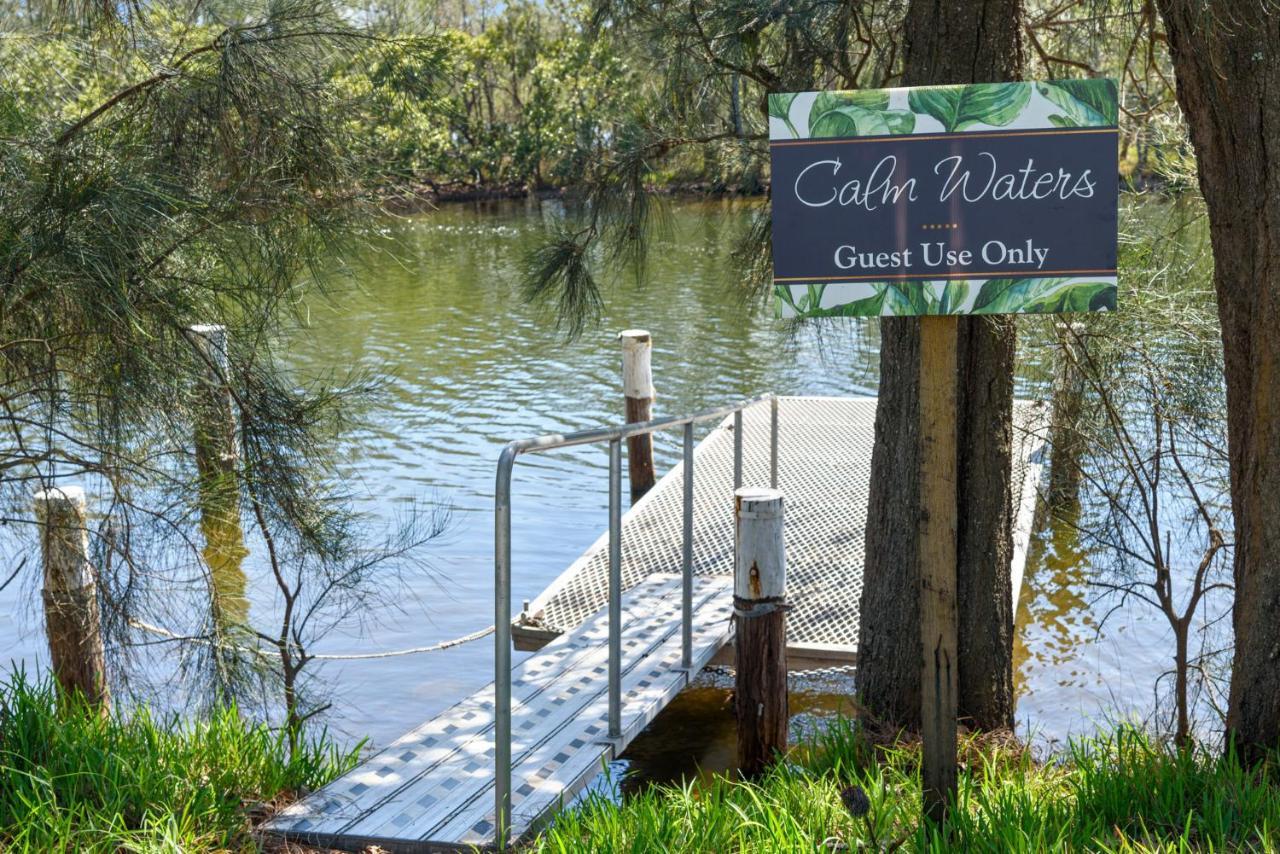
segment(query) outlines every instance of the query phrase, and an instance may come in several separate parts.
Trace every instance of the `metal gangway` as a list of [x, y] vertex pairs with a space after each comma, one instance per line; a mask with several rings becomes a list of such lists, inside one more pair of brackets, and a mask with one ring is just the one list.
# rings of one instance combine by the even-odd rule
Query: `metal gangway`
[[[329, 786], [287, 808], [265, 825], [268, 832], [317, 844], [354, 848], [375, 844], [397, 853], [502, 846], [533, 828], [598, 773], [602, 763], [616, 757], [644, 727], [726, 644], [731, 634], [732, 579], [694, 579], [694, 425], [731, 418], [734, 429], [734, 485], [743, 482], [743, 410], [760, 403], [770, 411], [769, 482], [777, 485], [778, 398], [767, 396], [690, 415], [510, 442], [499, 456], [495, 494], [495, 682], [393, 743]], [[512, 669], [511, 482], [519, 456], [602, 442], [609, 451], [608, 604], [569, 633], [553, 639], [536, 654]], [[683, 435], [682, 557], [679, 575], [655, 574], [624, 593], [622, 581], [622, 444], [627, 438], [680, 428]], [[513, 750], [522, 772], [521, 784], [513, 790]], [[632, 708], [624, 715], [624, 690]]]
[[[766, 396], [690, 415], [511, 442], [500, 454], [495, 485], [495, 681], [376, 753], [346, 775], [282, 811], [265, 826], [267, 831], [307, 843], [357, 850], [374, 844], [394, 853], [504, 847], [530, 835], [596, 777], [707, 664], [724, 659], [732, 642], [732, 494], [743, 483], [780, 487], [787, 496], [788, 661], [798, 667], [849, 666], [854, 660], [876, 399]], [[608, 525], [603, 535], [512, 622], [511, 483], [519, 457], [587, 444], [607, 444], [609, 463]], [[681, 433], [682, 460], [624, 514], [621, 444], [630, 437], [672, 430]], [[1015, 557], [1012, 569], [1016, 601], [1040, 473], [1040, 441], [1033, 430], [1021, 429], [1016, 447], [1014, 481]], [[720, 422], [700, 443], [694, 441], [694, 426], [702, 422]], [[512, 668], [512, 644], [537, 652]], [[1017, 421], [1026, 424], [1029, 407], [1020, 404]]]

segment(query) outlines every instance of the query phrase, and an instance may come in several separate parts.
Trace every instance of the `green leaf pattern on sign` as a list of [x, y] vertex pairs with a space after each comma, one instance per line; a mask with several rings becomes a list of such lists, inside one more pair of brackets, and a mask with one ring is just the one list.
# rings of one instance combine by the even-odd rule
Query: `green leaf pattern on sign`
[[1049, 120], [1057, 127], [1107, 127], [1116, 125], [1118, 118], [1118, 101], [1113, 82], [1105, 79], [1089, 79], [1085, 80], [1068, 80], [1040, 83], [1036, 84], [1037, 91], [1062, 111], [1050, 115]]
[[882, 90], [824, 92], [817, 95], [809, 111], [809, 137], [816, 138], [909, 134], [914, 130], [916, 116], [911, 112], [899, 110], [888, 110], [889, 94]]
[[959, 86], [913, 88], [908, 95], [909, 106], [916, 114], [927, 114], [941, 123], [946, 132], [960, 131], [977, 124], [1001, 127], [1009, 125], [1029, 103], [1032, 87], [1031, 83], [994, 83]]
[[[871, 284], [872, 294], [850, 302], [824, 307], [822, 301], [827, 285], [813, 284], [802, 286], [779, 285], [775, 288], [780, 312], [802, 317], [912, 316], [927, 315], [1032, 313], [1054, 313], [1116, 310], [1117, 287], [1115, 282], [1060, 278], [992, 279], [982, 283], [971, 306], [966, 306], [977, 283], [966, 281], [947, 282], [940, 290], [933, 282], [883, 282]], [[792, 288], [801, 293], [798, 299]]]
[[787, 120], [791, 107], [798, 93], [772, 93], [767, 96], [768, 112], [771, 117]]
[[772, 93], [767, 96], [768, 112], [770, 117], [779, 119], [784, 122], [793, 138], [799, 136], [789, 117], [792, 105], [799, 93]]
[[888, 109], [889, 95], [888, 90], [849, 90], [823, 92], [817, 93], [810, 111], [811, 120], [830, 110], [850, 106], [872, 111], [882, 111]]
[[1032, 102], [1033, 92], [1041, 95], [1054, 107], [1047, 120], [1053, 127], [1113, 127], [1117, 121], [1117, 101], [1114, 81], [1103, 79], [1082, 79], [1034, 83], [1022, 82], [916, 87], [907, 92], [908, 110], [890, 109], [889, 90], [860, 90], [819, 92], [797, 117], [791, 116], [799, 93], [777, 93], [767, 96], [769, 116], [784, 122], [791, 137], [799, 137], [824, 138], [876, 135], [907, 134], [929, 129], [917, 126], [920, 117], [935, 119], [947, 133], [980, 127], [1007, 127], [1015, 123]]

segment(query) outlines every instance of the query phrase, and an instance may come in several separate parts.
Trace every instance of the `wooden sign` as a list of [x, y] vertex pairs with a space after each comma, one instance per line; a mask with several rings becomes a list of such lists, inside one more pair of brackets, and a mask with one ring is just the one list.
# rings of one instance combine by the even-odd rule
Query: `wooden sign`
[[1098, 311], [1116, 309], [1117, 159], [1117, 86], [1107, 79], [942, 86], [835, 92], [778, 93], [769, 95], [775, 287], [783, 316], [948, 315]]

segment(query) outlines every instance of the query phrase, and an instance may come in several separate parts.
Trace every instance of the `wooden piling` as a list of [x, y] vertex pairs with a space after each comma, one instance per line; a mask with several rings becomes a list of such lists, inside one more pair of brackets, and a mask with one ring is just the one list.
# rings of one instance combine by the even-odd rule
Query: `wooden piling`
[[1086, 388], [1085, 374], [1082, 363], [1086, 353], [1083, 323], [1056, 322], [1055, 331], [1059, 346], [1052, 393], [1050, 433], [1049, 437], [1050, 453], [1048, 496], [1050, 508], [1057, 511], [1073, 507], [1078, 501], [1081, 473], [1080, 464], [1085, 444], [1081, 434], [1083, 407]]
[[[655, 393], [652, 380], [651, 359], [651, 334], [645, 330], [633, 329], [621, 332], [618, 337], [622, 344], [622, 367], [625, 402], [625, 420], [629, 423], [648, 421], [652, 416], [652, 404]], [[628, 461], [631, 501], [635, 502], [652, 488], [656, 480], [653, 456], [652, 436], [648, 434], [628, 438]]]
[[201, 380], [201, 396], [197, 403], [196, 446], [197, 463], [202, 479], [215, 483], [235, 474], [238, 463], [237, 430], [233, 399], [228, 379], [229, 365], [227, 333], [225, 326], [218, 324], [204, 324], [188, 327], [190, 338], [204, 367]]
[[786, 750], [789, 715], [786, 654], [784, 520], [782, 493], [774, 489], [742, 488], [735, 491], [735, 577], [734, 581], [735, 629], [735, 706], [739, 768], [744, 776], [757, 776]]
[[919, 544], [922, 732], [922, 775], [924, 815], [934, 822], [944, 822], [949, 805], [956, 795], [958, 638], [956, 597], [957, 523], [956, 431], [958, 323], [955, 317], [927, 316], [921, 318], [920, 369], [921, 469], [919, 473], [921, 502]]
[[218, 324], [188, 326], [188, 332], [202, 366], [195, 409], [194, 439], [199, 485], [199, 504], [205, 545], [203, 556], [209, 569], [213, 625], [218, 631], [247, 622], [248, 613], [246, 581], [242, 567], [243, 559], [248, 554], [240, 521], [238, 428], [229, 376], [230, 368], [226, 327]]
[[87, 702], [105, 712], [110, 700], [96, 586], [96, 573], [89, 559], [85, 492], [80, 487], [66, 486], [42, 490], [35, 495], [34, 507], [41, 534], [44, 577], [43, 598], [47, 637], [54, 675], [62, 691], [69, 695], [79, 693]]

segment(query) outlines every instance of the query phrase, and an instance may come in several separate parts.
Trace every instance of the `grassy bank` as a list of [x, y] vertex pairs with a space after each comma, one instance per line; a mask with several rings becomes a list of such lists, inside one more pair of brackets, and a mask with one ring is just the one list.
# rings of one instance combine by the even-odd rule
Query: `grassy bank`
[[745, 852], [867, 850], [999, 852], [1016, 851], [1280, 851], [1280, 778], [1275, 769], [1251, 774], [1230, 761], [1203, 754], [1177, 756], [1135, 730], [1121, 730], [1102, 740], [1074, 746], [1060, 761], [1040, 767], [1016, 744], [966, 744], [960, 808], [944, 834], [920, 829], [920, 793], [916, 755], [910, 748], [870, 748], [849, 723], [838, 723], [792, 752], [792, 761], [754, 784], [719, 779], [703, 788], [653, 788], [619, 805], [595, 798], [561, 817], [534, 845], [538, 852]]
[[[1241, 851], [1280, 852], [1280, 770], [1251, 771], [1207, 753], [1177, 754], [1133, 730], [1118, 730], [1106, 739], [1076, 745], [1057, 761], [1040, 766], [1018, 744], [989, 740], [965, 744], [960, 806], [945, 833], [920, 828], [917, 756], [911, 747], [872, 747], [848, 721], [837, 721], [799, 744], [787, 762], [752, 784], [718, 778], [702, 787], [652, 787], [619, 804], [597, 797], [566, 813], [530, 847], [536, 852], [772, 852], [858, 850], [947, 851]], [[320, 742], [290, 758], [284, 738], [227, 710], [199, 723], [165, 722], [145, 713], [105, 718], [83, 713], [57, 714], [52, 689], [15, 680], [0, 685], [0, 850], [52, 852], [151, 852], [256, 851], [251, 825], [273, 807], [351, 767], [356, 755]]]
[[310, 745], [291, 758], [283, 735], [243, 719], [235, 709], [226, 709], [197, 724], [163, 720], [144, 712], [104, 718], [81, 711], [58, 715], [50, 685], [29, 685], [20, 676], [0, 685], [0, 850], [44, 852], [256, 851], [250, 826], [271, 804], [292, 798], [300, 789], [317, 787], [353, 765], [355, 755], [322, 742]]

